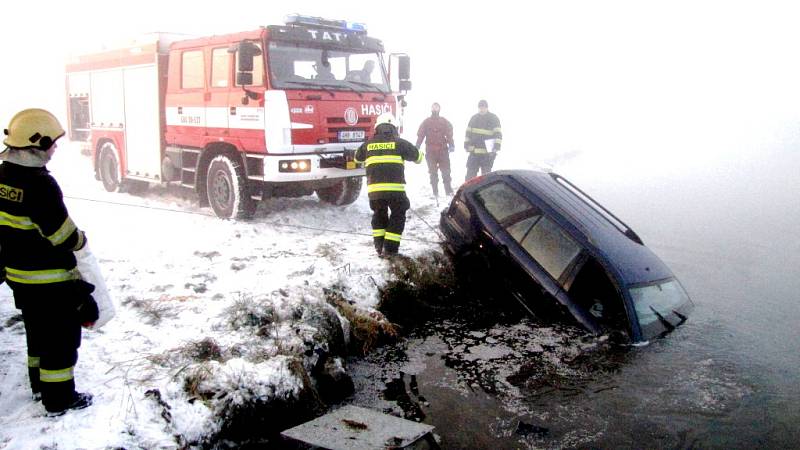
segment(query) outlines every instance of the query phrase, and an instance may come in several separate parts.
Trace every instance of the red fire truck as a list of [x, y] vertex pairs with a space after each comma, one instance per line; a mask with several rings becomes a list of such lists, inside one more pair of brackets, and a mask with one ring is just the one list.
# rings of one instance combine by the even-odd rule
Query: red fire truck
[[109, 192], [152, 183], [176, 183], [196, 191], [201, 205], [210, 206], [219, 218], [246, 218], [253, 214], [257, 201], [264, 197], [309, 195], [315, 192], [321, 200], [338, 205], [353, 203], [361, 190], [364, 169], [353, 161], [354, 150], [371, 135], [377, 116], [387, 111], [398, 114], [409, 86], [410, 60], [405, 54], [392, 54], [385, 60], [382, 42], [368, 35], [362, 24], [293, 15], [282, 25], [267, 26], [253, 31], [190, 39], [160, 32], [127, 46], [72, 58], [66, 68], [70, 138], [91, 148], [96, 177]]

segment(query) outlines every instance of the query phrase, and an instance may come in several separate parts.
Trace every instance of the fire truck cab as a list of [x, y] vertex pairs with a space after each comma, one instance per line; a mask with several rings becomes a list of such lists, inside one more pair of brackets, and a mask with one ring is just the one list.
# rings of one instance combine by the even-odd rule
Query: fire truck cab
[[189, 39], [163, 33], [114, 49], [72, 58], [66, 68], [70, 139], [84, 142], [91, 150], [96, 177], [109, 192], [150, 183], [174, 183], [195, 190], [202, 206], [210, 206], [219, 218], [247, 218], [253, 214], [257, 201], [264, 197], [309, 195], [315, 192], [322, 201], [339, 205], [353, 203], [360, 193], [365, 169], [352, 160], [356, 148], [372, 135], [376, 117], [385, 111], [397, 114], [409, 85], [410, 61], [406, 55], [391, 55], [386, 62], [382, 42], [367, 35], [364, 25], [295, 15], [287, 18], [286, 24], [263, 27], [253, 31]]

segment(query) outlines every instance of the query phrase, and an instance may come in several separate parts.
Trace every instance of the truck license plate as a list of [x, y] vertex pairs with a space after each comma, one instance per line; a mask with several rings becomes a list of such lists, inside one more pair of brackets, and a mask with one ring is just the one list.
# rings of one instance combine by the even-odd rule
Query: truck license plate
[[364, 140], [365, 136], [365, 130], [343, 130], [338, 132], [338, 137], [339, 141], [360, 141]]

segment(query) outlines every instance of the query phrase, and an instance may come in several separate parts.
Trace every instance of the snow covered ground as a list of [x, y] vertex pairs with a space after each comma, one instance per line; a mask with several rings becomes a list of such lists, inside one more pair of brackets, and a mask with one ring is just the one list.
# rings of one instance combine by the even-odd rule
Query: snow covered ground
[[[295, 395], [302, 384], [289, 368], [292, 353], [299, 354], [315, 330], [305, 327], [300, 334], [292, 332], [293, 318], [327, 307], [322, 289], [338, 283], [344, 287], [347, 299], [368, 310], [377, 304], [376, 284], [385, 278], [387, 262], [376, 257], [371, 242], [370, 212], [364, 190], [356, 203], [342, 208], [321, 203], [314, 197], [262, 201], [254, 219], [248, 222], [222, 221], [178, 190], [154, 187], [142, 195], [107, 193], [94, 178], [89, 159], [80, 155], [76, 147], [64, 141], [48, 166], [61, 185], [71, 217], [87, 234], [91, 248], [100, 263], [117, 308], [117, 316], [100, 331], [85, 331], [76, 372], [77, 389], [94, 393], [94, 406], [56, 418], [46, 418], [41, 403], [30, 400], [27, 377], [24, 329], [6, 284], [0, 290], [0, 449], [55, 448], [177, 448], [180, 441], [191, 442], [216, 430], [214, 411], [201, 401], [191, 401], [183, 386], [204, 339], [211, 338], [225, 356], [223, 364], [212, 361], [202, 366], [206, 374], [197, 390], [222, 391], [266, 398]], [[440, 209], [430, 195], [425, 165], [408, 164], [407, 170], [412, 208], [401, 248], [407, 256], [438, 249], [436, 228]], [[258, 310], [276, 320], [265, 336], [257, 336], [258, 328], [247, 324], [247, 312]], [[169, 421], [162, 417], [165, 406], [149, 391], [157, 388], [161, 399], [171, 407]], [[457, 179], [464, 175], [455, 168]]]

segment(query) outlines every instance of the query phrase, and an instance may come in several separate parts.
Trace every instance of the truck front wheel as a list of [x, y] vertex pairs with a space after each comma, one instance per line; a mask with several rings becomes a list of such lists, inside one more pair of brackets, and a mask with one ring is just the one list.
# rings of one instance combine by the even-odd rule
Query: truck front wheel
[[214, 158], [209, 165], [206, 180], [207, 193], [210, 206], [218, 217], [225, 218], [246, 219], [252, 217], [255, 211], [256, 205], [248, 192], [246, 187], [244, 170], [238, 162], [233, 162], [229, 156], [221, 155]]
[[363, 177], [349, 177], [340, 179], [336, 184], [329, 187], [318, 189], [316, 191], [317, 195], [322, 201], [336, 205], [347, 205], [353, 203], [359, 196], [363, 181]]
[[105, 189], [109, 192], [116, 192], [120, 190], [121, 181], [120, 180], [120, 172], [118, 154], [116, 147], [112, 142], [106, 142], [101, 146], [97, 164], [97, 168], [100, 179]]

